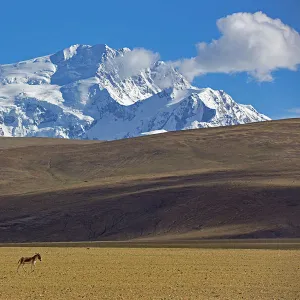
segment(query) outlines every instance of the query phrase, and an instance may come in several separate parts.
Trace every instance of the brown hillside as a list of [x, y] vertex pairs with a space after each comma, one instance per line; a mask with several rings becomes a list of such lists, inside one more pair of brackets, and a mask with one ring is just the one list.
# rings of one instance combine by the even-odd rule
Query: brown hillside
[[284, 120], [228, 127], [183, 131], [109, 142], [104, 142], [35, 138], [0, 138], [0, 242], [102, 240], [131, 239], [135, 238], [186, 239], [234, 237], [300, 237], [300, 119]]

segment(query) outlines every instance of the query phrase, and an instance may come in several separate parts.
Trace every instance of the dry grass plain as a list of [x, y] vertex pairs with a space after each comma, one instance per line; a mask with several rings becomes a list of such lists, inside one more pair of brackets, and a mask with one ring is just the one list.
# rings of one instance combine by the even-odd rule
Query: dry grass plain
[[[294, 250], [215, 249], [117, 248], [71, 248], [45, 247], [37, 248], [5, 247], [0, 249], [0, 299], [130, 299], [300, 299], [300, 251]], [[16, 274], [17, 262], [20, 256], [28, 256], [38, 251], [42, 256], [42, 262], [38, 262], [35, 271], [31, 273], [25, 273], [22, 269]]]

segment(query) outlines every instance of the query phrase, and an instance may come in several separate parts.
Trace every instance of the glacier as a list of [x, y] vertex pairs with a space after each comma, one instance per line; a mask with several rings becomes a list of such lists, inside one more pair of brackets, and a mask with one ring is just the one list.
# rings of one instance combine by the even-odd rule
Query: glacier
[[125, 48], [115, 50], [104, 44], [91, 46], [77, 44], [53, 54], [24, 61], [13, 64], [0, 65], [0, 136], [23, 137], [46, 137], [76, 139], [109, 140], [128, 138], [171, 131], [223, 126], [243, 124], [271, 120], [266, 116], [259, 113], [250, 105], [237, 104], [225, 91], [192, 86], [172, 65], [159, 60], [150, 67], [142, 70], [137, 74], [124, 78], [121, 73], [120, 67], [115, 64], [115, 60], [121, 58], [132, 50]]

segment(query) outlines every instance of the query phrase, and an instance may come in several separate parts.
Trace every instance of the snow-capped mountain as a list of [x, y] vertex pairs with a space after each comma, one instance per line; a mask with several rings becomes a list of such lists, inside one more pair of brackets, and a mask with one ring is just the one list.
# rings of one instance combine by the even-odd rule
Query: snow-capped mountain
[[229, 95], [222, 91], [216, 91], [209, 88], [201, 89], [193, 86], [171, 65], [157, 60], [150, 68], [146, 68], [133, 75], [124, 77], [120, 64], [114, 63], [126, 56], [131, 50], [127, 48], [115, 50], [105, 45], [74, 45], [55, 54], [8, 65], [0, 65], [0, 136], [30, 136], [109, 140], [125, 138], [168, 131], [239, 124], [269, 120], [266, 116], [257, 112], [252, 106], [237, 104]]

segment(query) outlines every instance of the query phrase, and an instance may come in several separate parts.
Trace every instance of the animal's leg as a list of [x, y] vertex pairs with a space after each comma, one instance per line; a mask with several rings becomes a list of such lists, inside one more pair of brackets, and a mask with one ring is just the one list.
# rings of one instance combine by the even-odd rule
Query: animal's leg
[[27, 273], [26, 269], [24, 268], [24, 264], [22, 264], [22, 266], [23, 270]]
[[19, 269], [21, 265], [22, 259], [21, 257], [18, 261], [17, 273], [18, 271], [19, 273]]

